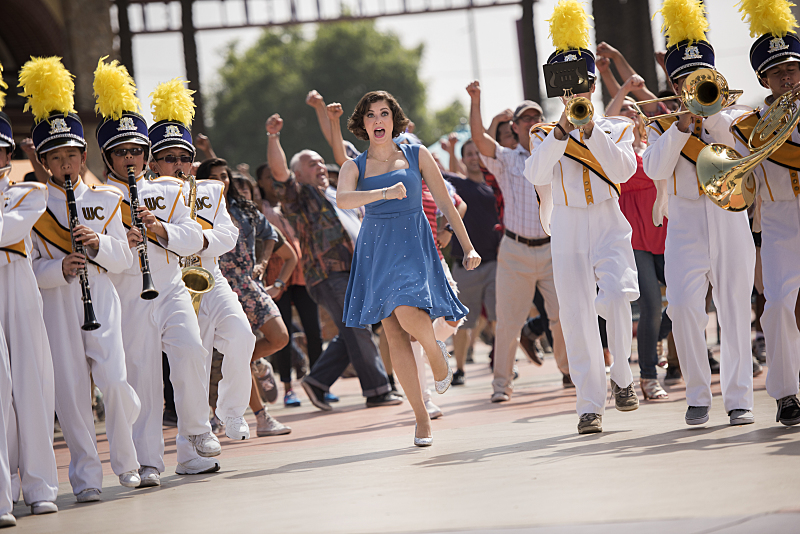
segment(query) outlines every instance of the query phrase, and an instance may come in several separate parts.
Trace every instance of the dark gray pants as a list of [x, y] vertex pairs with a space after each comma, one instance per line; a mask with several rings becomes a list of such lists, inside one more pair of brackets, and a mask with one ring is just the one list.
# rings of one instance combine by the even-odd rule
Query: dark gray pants
[[664, 283], [664, 256], [640, 250], [634, 250], [634, 256], [638, 273], [640, 296], [637, 302], [640, 312], [637, 335], [640, 377], [646, 379], [657, 379], [656, 365], [658, 360], [657, 351], [657, 341], [666, 337], [671, 329], [671, 322], [668, 316], [662, 310], [662, 301], [660, 283]]
[[386, 372], [370, 331], [366, 329], [346, 327], [342, 321], [344, 300], [349, 278], [349, 272], [333, 273], [325, 280], [307, 288], [310, 296], [318, 305], [324, 307], [332, 317], [340, 333], [329, 344], [305, 379], [311, 384], [327, 392], [332, 384], [339, 378], [349, 363], [353, 364], [359, 378], [363, 395], [369, 397], [380, 395], [391, 390]]

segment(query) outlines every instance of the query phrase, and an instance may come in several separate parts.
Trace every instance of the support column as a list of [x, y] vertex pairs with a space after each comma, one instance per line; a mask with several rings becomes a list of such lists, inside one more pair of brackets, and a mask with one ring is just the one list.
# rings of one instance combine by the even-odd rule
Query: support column
[[196, 107], [196, 113], [192, 129], [194, 135], [205, 132], [204, 115], [204, 109], [200, 83], [199, 66], [197, 55], [197, 49], [195, 36], [196, 32], [193, 21], [193, 8], [194, 0], [181, 0], [182, 15], [181, 20], [181, 30], [183, 42], [185, 65], [189, 89], [196, 91], [193, 96]]
[[116, 4], [118, 13], [118, 20], [119, 30], [118, 35], [120, 43], [120, 61], [127, 69], [131, 76], [135, 78], [132, 44], [132, 35], [130, 27], [130, 21], [128, 15], [129, 0], [116, 0]]
[[523, 94], [525, 99], [540, 102], [541, 95], [540, 95], [539, 72], [540, 67], [536, 49], [533, 19], [533, 4], [534, 0], [522, 0], [521, 4], [523, 9], [522, 18], [517, 21], [517, 29], [519, 50], [523, 88]]

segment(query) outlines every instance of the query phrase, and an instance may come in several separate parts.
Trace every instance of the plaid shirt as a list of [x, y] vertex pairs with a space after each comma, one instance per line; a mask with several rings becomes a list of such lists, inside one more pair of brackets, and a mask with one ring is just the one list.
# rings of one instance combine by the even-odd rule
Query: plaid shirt
[[292, 173], [286, 182], [274, 181], [276, 193], [281, 201], [285, 216], [294, 228], [302, 250], [303, 262], [303, 273], [308, 287], [312, 286], [328, 278], [331, 272], [346, 272], [350, 270], [354, 251], [353, 243], [340, 221], [333, 206], [316, 187], [298, 182]]

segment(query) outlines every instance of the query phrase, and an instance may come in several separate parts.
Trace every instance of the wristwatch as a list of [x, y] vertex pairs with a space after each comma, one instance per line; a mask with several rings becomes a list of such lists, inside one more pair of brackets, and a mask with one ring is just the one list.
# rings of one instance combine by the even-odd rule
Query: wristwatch
[[282, 280], [278, 279], [273, 283], [273, 285], [276, 289], [280, 290], [284, 289], [286, 284], [282, 281]]

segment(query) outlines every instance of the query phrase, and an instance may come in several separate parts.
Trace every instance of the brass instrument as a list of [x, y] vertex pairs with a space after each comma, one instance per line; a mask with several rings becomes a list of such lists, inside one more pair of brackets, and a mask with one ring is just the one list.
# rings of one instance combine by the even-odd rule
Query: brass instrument
[[143, 289], [139, 296], [145, 300], [151, 300], [156, 298], [159, 294], [154, 285], [149, 266], [149, 262], [147, 252], [147, 233], [138, 211], [139, 206], [138, 189], [136, 183], [135, 169], [134, 166], [128, 166], [127, 168], [131, 214], [131, 226], [137, 228], [142, 235], [143, 241], [138, 250], [140, 269], [143, 276]]
[[[795, 105], [796, 96], [791, 91], [786, 93], [775, 101], [756, 125], [748, 141], [751, 149], [755, 151], [744, 158], [733, 149], [721, 144], [710, 144], [699, 153], [696, 165], [698, 180], [705, 194], [716, 204], [726, 210], [736, 212], [748, 209], [755, 200], [756, 187], [753, 171], [762, 161], [777, 151], [790, 136], [800, 122], [800, 108]], [[768, 142], [759, 148], [753, 149], [753, 140], [757, 133], [761, 142], [773, 135]], [[782, 122], [783, 126], [776, 131]]]
[[74, 191], [70, 175], [65, 175], [64, 180], [64, 189], [66, 194], [68, 213], [67, 211], [69, 231], [71, 238], [72, 252], [79, 254], [83, 257], [85, 261], [82, 267], [78, 268], [78, 273], [81, 289], [84, 308], [84, 322], [80, 329], [86, 331], [92, 331], [98, 329], [101, 325], [97, 320], [93, 308], [89, 280], [87, 263], [88, 259], [84, 245], [75, 238], [74, 233], [75, 227], [79, 225], [78, 213]]
[[584, 97], [576, 96], [572, 94], [571, 90], [565, 90], [564, 97], [569, 99], [566, 103], [566, 115], [569, 122], [576, 127], [580, 128], [592, 120], [594, 112], [593, 106], [590, 100]]
[[[685, 81], [680, 95], [666, 97], [635, 102], [634, 106], [646, 125], [664, 118], [675, 117], [689, 113], [702, 117], [709, 117], [719, 112], [724, 108], [734, 104], [742, 94], [742, 90], [730, 90], [725, 78], [718, 72], [712, 69], [698, 69], [690, 74]], [[685, 109], [648, 118], [641, 109], [640, 105], [676, 100], [677, 98], [681, 101]]]
[[[200, 266], [200, 257], [196, 254], [184, 257], [181, 257], [179, 262], [182, 269], [182, 279], [190, 294], [194, 310], [199, 316], [199, 308], [203, 295], [209, 292], [214, 288], [215, 282], [212, 274], [206, 269]], [[190, 212], [192, 220], [196, 220], [196, 206], [197, 186], [195, 177], [192, 175], [187, 175], [178, 170], [177, 177], [189, 182], [189, 194], [186, 203], [190, 208]]]

